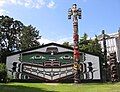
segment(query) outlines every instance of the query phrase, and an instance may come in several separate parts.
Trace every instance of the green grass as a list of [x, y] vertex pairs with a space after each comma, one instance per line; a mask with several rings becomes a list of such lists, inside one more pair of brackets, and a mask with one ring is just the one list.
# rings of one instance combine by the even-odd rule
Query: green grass
[[51, 83], [12, 83], [4, 84], [0, 83], [0, 92], [120, 92], [120, 83], [114, 83], [116, 84], [109, 83], [105, 83], [107, 84], [103, 83], [104, 84], [100, 83], [86, 83], [82, 84], [84, 83], [80, 84], [67, 84]]

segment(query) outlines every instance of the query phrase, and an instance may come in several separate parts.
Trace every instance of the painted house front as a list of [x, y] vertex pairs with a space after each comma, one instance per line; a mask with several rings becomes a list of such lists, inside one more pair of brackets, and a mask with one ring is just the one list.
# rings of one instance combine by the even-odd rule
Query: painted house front
[[[44, 45], [31, 49], [18, 52], [16, 52], [8, 56], [6, 60], [7, 72], [9, 78], [14, 79], [33, 79], [40, 80], [46, 82], [50, 82], [67, 81], [72, 81], [73, 79], [73, 48], [64, 46], [59, 44], [54, 43], [50, 43], [45, 45]], [[81, 58], [79, 63], [81, 67], [80, 70], [80, 79], [85, 80], [101, 80], [100, 65], [100, 61], [98, 56], [82, 52], [80, 54]]]

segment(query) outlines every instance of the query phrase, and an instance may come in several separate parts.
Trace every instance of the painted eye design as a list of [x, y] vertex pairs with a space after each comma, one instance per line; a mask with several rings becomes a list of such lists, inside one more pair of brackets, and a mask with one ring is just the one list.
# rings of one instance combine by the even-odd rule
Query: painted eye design
[[45, 59], [45, 57], [37, 55], [38, 56], [33, 56], [29, 58], [31, 59]]
[[62, 59], [66, 60], [73, 59], [73, 57], [72, 56], [64, 55], [66, 56], [61, 56], [60, 59]]

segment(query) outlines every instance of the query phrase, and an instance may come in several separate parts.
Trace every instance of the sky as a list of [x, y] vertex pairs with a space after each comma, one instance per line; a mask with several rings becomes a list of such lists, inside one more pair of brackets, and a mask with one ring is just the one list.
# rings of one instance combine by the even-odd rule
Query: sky
[[68, 20], [68, 9], [72, 7], [73, 4], [77, 4], [77, 7], [82, 9], [82, 19], [79, 19], [79, 26], [78, 26], [80, 38], [85, 33], [86, 33], [90, 36], [88, 37], [93, 37], [100, 34], [102, 30], [106, 30], [104, 31], [109, 34], [117, 32], [120, 26], [120, 0], [0, 0], [0, 15], [7, 15], [13, 18], [22, 22], [23, 24], [28, 25], [33, 25], [39, 32], [42, 37], [39, 41], [41, 42], [39, 43], [46, 43], [53, 42], [62, 43], [66, 41], [68, 41], [72, 42], [73, 28], [72, 23], [72, 19], [70, 20]]

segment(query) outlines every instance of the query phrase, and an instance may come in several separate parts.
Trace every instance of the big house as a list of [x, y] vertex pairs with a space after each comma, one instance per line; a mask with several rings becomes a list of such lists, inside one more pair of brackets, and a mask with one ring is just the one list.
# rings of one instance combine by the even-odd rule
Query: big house
[[[71, 47], [69, 47], [55, 43], [47, 43], [49, 44], [41, 45], [41, 46], [30, 49], [12, 53], [13, 54], [8, 55], [6, 59], [7, 73], [9, 78], [15, 80], [15, 79], [20, 80], [37, 80], [45, 82], [50, 82], [73, 81], [74, 72], [73, 71], [73, 48]], [[80, 63], [79, 61], [80, 69], [80, 74], [79, 78], [83, 81], [101, 81], [102, 78], [101, 73], [101, 69], [100, 60], [99, 56], [91, 54], [92, 53], [81, 52], [80, 50]]]

